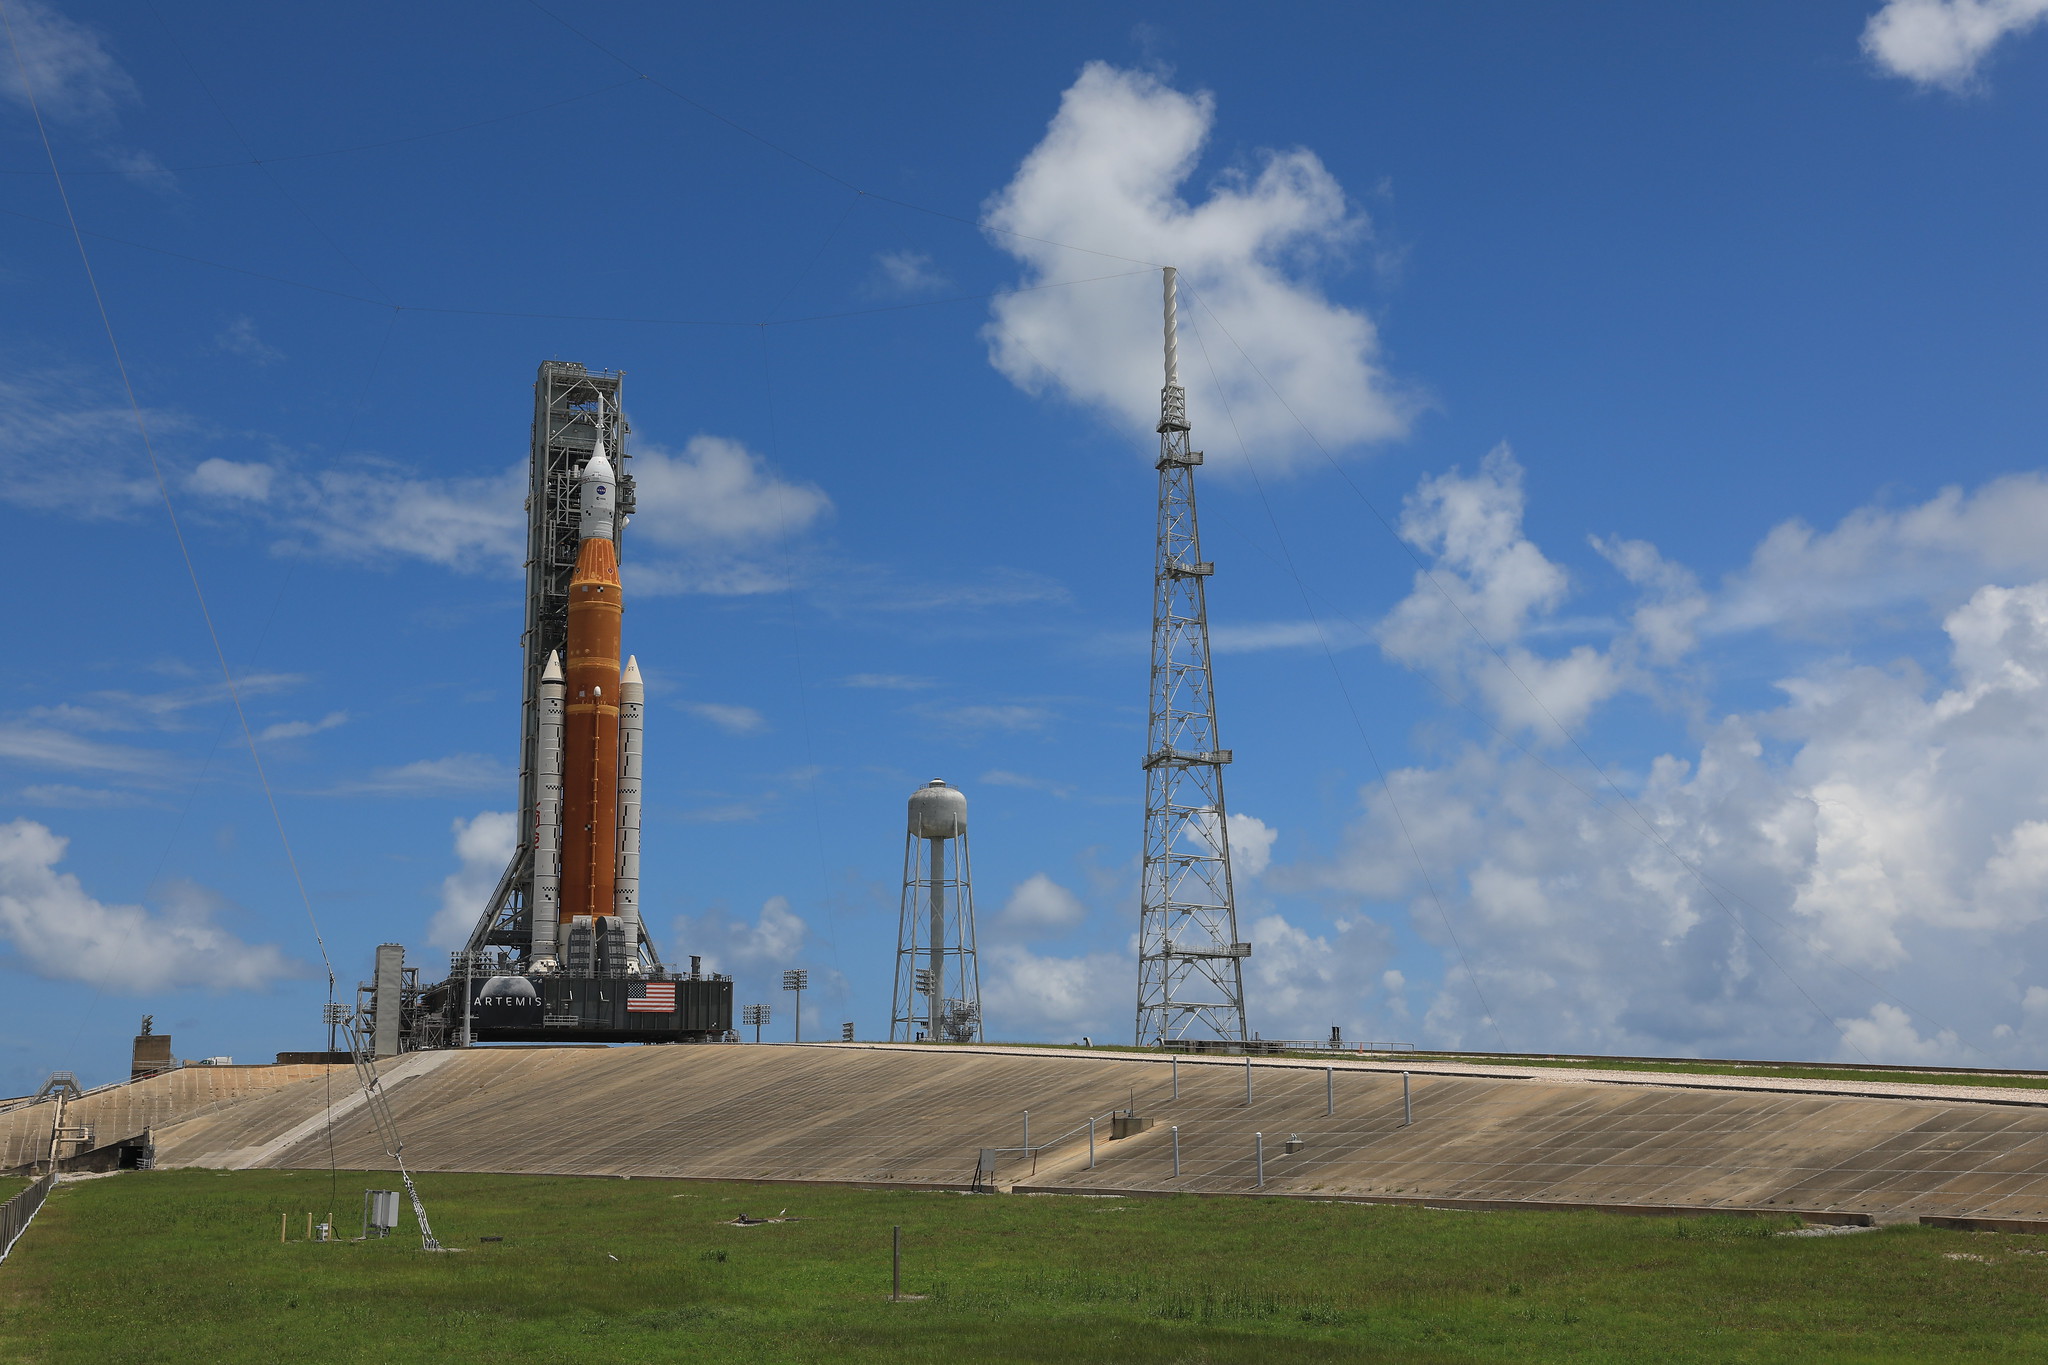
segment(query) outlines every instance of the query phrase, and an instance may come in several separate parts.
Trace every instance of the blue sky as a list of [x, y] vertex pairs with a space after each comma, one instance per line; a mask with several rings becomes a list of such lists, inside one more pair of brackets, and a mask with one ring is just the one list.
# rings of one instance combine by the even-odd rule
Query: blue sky
[[[1254, 1029], [1472, 1046], [2032, 1064], [2048, 1061], [2048, 485], [2041, 452], [2048, 40], [2032, 0], [1775, 5], [890, 7], [277, 6], [6, 2], [110, 316], [345, 995], [385, 939], [431, 964], [495, 878], [512, 827], [520, 506], [533, 369], [548, 357], [624, 371], [644, 506], [629, 536], [627, 641], [649, 677], [647, 913], [670, 957], [701, 951], [788, 1026], [780, 970], [812, 970], [806, 1022], [885, 1029], [905, 796], [933, 775], [969, 791], [990, 1031], [1019, 1038], [1126, 1037], [1131, 1026], [1157, 379], [1157, 263], [1180, 265], [1222, 706]], [[0, 1088], [14, 1094], [57, 1066], [110, 1079], [144, 1011], [191, 1057], [317, 1046], [320, 956], [220, 676], [25, 100], [17, 74], [0, 83], [1, 513], [25, 576], [0, 706]]]

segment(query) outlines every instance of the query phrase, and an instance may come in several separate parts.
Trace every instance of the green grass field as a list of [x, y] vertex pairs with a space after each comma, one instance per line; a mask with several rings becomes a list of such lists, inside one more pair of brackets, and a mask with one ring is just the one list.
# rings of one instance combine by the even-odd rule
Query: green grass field
[[[412, 1234], [366, 1244], [301, 1242], [305, 1212], [327, 1213], [331, 1184], [326, 1172], [130, 1173], [62, 1186], [0, 1271], [0, 1359], [12, 1362], [448, 1362], [963, 1362], [1512, 1361], [1516, 1362], [2005, 1361], [2048, 1358], [2048, 1248], [2037, 1239], [1908, 1228], [1824, 1237], [1780, 1237], [1784, 1220], [1629, 1218], [1589, 1213], [1490, 1214], [1243, 1198], [1109, 1199], [959, 1195], [804, 1186], [432, 1175], [421, 1183], [439, 1233], [459, 1253], [426, 1255]], [[362, 1188], [391, 1182], [351, 1173], [331, 1188], [342, 1228], [356, 1226]], [[907, 1302], [889, 1302], [891, 1225], [903, 1227]], [[734, 1228], [734, 1215], [773, 1216], [785, 1208], [795, 1221]], [[280, 1214], [296, 1240], [279, 1244]]]

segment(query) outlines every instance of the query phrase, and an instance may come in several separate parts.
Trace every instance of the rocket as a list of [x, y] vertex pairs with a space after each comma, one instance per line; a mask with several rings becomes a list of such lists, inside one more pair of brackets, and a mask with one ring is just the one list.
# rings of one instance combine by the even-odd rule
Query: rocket
[[621, 669], [622, 592], [615, 540], [617, 490], [614, 471], [601, 441], [578, 476], [579, 549], [569, 594], [566, 646], [560, 658], [551, 656], [541, 681], [535, 769], [540, 778], [540, 802], [535, 814], [532, 957], [537, 968], [551, 969], [579, 919], [600, 931], [606, 918], [617, 916], [627, 932], [628, 971], [637, 959], [640, 745], [643, 721], [642, 684], [636, 661]]

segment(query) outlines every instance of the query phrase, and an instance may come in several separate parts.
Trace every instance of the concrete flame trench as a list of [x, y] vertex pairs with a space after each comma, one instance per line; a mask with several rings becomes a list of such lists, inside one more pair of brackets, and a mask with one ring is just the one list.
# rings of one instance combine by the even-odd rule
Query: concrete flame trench
[[[1081, 1137], [1029, 1160], [1007, 1157], [995, 1172], [998, 1187], [1044, 1192], [1249, 1194], [1513, 1207], [1595, 1206], [1654, 1211], [1798, 1211], [1844, 1221], [1940, 1217], [2048, 1222], [2048, 1090], [1584, 1072], [1521, 1074], [1484, 1066], [1413, 1063], [1414, 1124], [1402, 1126], [1401, 1063], [1335, 1062], [1335, 1115], [1326, 1116], [1323, 1064], [1256, 1058], [1253, 1103], [1245, 1105], [1242, 1059], [1182, 1059], [1179, 1100], [1172, 1099], [1172, 1065], [1156, 1054], [1076, 1053], [1027, 1049], [832, 1044], [804, 1046], [533, 1047], [413, 1054], [381, 1064], [414, 1170], [966, 1187], [983, 1148], [1017, 1146], [1027, 1108], [1036, 1142], [1098, 1119], [1093, 1169]], [[182, 1106], [170, 1076], [92, 1092], [74, 1116], [114, 1142], [121, 1114], [149, 1114], [159, 1166], [321, 1168], [328, 1164], [326, 1105], [353, 1092], [344, 1068], [332, 1084], [302, 1068], [228, 1097], [213, 1089]], [[334, 1160], [347, 1169], [381, 1169], [386, 1157], [360, 1107], [334, 1104]], [[31, 1151], [49, 1105], [0, 1112], [0, 1141]], [[1154, 1122], [1148, 1130], [1111, 1142], [1109, 1114], [1130, 1108]], [[1256, 1185], [1252, 1135], [1265, 1135], [1265, 1185]], [[1171, 1128], [1179, 1127], [1182, 1175], [1172, 1175]], [[146, 1106], [139, 1087], [166, 1092]]]

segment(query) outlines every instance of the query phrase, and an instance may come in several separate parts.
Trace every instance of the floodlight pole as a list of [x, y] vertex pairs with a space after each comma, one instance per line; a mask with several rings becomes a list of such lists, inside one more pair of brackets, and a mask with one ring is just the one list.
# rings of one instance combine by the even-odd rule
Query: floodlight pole
[[794, 1024], [795, 1042], [801, 1043], [801, 993], [807, 987], [808, 975], [806, 969], [786, 970], [783, 974], [783, 988], [795, 994], [795, 1019]]

